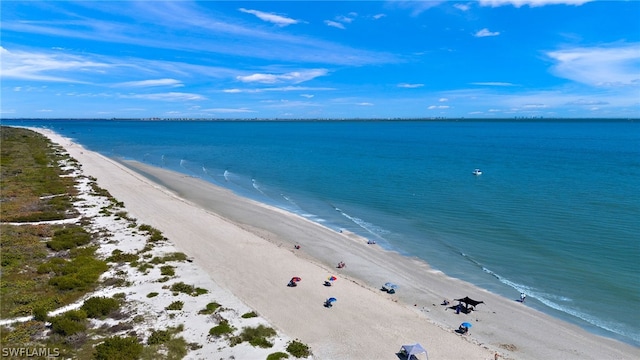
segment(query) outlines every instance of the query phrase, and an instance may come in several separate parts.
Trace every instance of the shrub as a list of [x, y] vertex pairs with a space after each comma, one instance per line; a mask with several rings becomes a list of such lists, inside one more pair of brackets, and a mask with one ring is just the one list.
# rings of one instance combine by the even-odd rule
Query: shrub
[[170, 288], [172, 292], [178, 293], [178, 292], [187, 294], [192, 296], [196, 296], [207, 293], [209, 291], [208, 290], [201, 288], [196, 288], [192, 285], [185, 284], [184, 282], [177, 282], [179, 283], [174, 283]]
[[125, 253], [118, 249], [116, 249], [112, 251], [112, 255], [105, 260], [108, 262], [114, 262], [118, 263], [129, 262], [133, 262], [138, 260], [138, 255], [136, 254], [129, 253]]
[[277, 352], [275, 353], [269, 354], [266, 359], [267, 360], [277, 360], [286, 359], [290, 356], [286, 353], [282, 352]]
[[165, 265], [160, 268], [161, 272], [161, 275], [166, 276], [174, 276], [175, 274], [175, 267], [169, 265]]
[[252, 311], [247, 313], [246, 313], [241, 316], [241, 317], [246, 319], [249, 318], [253, 318], [258, 316], [256, 312]]
[[226, 321], [222, 321], [221, 323], [216, 326], [210, 329], [209, 334], [210, 335], [216, 337], [232, 333], [235, 329]]
[[268, 348], [274, 345], [266, 339], [276, 335], [276, 331], [272, 328], [263, 325], [259, 325], [254, 328], [249, 327], [244, 329], [240, 335], [242, 340], [248, 342], [253, 346], [258, 346], [264, 348]]
[[74, 226], [59, 230], [55, 232], [52, 239], [47, 244], [48, 247], [55, 251], [65, 250], [88, 244], [91, 240], [91, 235], [85, 230], [81, 227]]
[[296, 340], [292, 340], [288, 345], [286, 349], [290, 354], [297, 358], [305, 358], [310, 356], [311, 354], [309, 347], [307, 345]]
[[86, 330], [86, 326], [85, 322], [86, 318], [86, 313], [82, 310], [72, 310], [58, 316], [50, 318], [49, 320], [51, 323], [52, 331], [57, 334], [64, 336], [69, 336]]
[[208, 304], [207, 304], [205, 309], [199, 311], [199, 314], [203, 314], [206, 315], [211, 314], [217, 310], [221, 305], [215, 302], [213, 302]]
[[88, 317], [93, 318], [101, 318], [106, 316], [113, 311], [119, 308], [120, 305], [117, 299], [102, 297], [91, 297], [85, 301], [81, 308], [85, 311]]
[[184, 303], [181, 301], [175, 301], [165, 308], [167, 310], [182, 310]]
[[168, 342], [171, 338], [171, 332], [167, 330], [153, 330], [147, 341], [147, 345], [162, 344]]
[[113, 337], [104, 341], [103, 343], [96, 346], [96, 350], [95, 359], [100, 360], [129, 360], [138, 359], [142, 353], [143, 347], [135, 337]]
[[48, 316], [48, 312], [46, 308], [42, 307], [38, 307], [33, 309], [34, 320], [43, 322], [47, 320]]
[[158, 292], [152, 292], [148, 294], [147, 295], [148, 298], [152, 298], [158, 295]]

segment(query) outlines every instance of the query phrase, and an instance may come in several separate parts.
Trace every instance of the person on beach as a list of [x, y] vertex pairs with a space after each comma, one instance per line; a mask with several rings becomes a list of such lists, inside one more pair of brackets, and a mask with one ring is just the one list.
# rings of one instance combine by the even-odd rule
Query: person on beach
[[524, 303], [526, 298], [526, 294], [525, 293], [521, 293], [520, 296], [520, 302], [523, 303]]

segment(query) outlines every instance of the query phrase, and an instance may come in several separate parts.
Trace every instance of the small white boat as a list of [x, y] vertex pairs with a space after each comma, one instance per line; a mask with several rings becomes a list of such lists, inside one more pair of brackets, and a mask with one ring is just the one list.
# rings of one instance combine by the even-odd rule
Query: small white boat
[[479, 169], [474, 169], [473, 173], [472, 171], [473, 175], [477, 176], [482, 175], [482, 171]]

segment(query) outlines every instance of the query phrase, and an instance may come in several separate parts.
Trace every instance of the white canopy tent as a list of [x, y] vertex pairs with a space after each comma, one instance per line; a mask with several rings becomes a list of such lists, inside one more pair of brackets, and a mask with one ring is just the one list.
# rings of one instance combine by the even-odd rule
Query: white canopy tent
[[426, 350], [418, 343], [410, 345], [402, 345], [401, 351], [405, 356], [406, 354], [406, 359], [411, 360], [413, 356], [414, 357], [417, 358], [415, 355], [419, 354], [424, 353], [426, 358], [428, 359], [428, 354]]

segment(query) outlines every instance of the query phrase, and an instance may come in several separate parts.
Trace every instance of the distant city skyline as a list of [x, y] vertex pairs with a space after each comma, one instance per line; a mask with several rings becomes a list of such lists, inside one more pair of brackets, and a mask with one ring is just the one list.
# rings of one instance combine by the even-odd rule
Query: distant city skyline
[[0, 117], [10, 118], [307, 119], [554, 118], [640, 118], [640, 1], [534, 0], [429, 1], [252, 1], [127, 1], [39, 2], [1, 1], [1, 85]]

